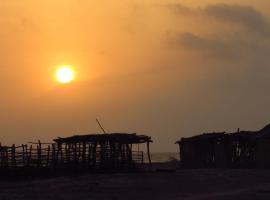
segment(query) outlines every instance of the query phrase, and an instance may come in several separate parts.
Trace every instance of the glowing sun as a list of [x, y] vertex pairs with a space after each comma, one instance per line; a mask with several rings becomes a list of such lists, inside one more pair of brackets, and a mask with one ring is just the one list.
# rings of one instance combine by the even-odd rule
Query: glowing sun
[[55, 76], [56, 80], [60, 83], [64, 83], [63, 84], [72, 82], [74, 79], [74, 72], [72, 68], [73, 67], [67, 66], [63, 66], [59, 67], [56, 71]]

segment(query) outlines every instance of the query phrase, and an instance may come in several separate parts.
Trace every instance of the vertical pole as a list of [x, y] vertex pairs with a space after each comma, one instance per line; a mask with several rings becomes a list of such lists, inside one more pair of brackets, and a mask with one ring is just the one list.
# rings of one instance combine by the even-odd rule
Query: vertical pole
[[94, 168], [97, 167], [96, 164], [96, 155], [97, 147], [97, 143], [95, 143], [93, 149], [93, 166]]
[[28, 166], [28, 156], [29, 158], [28, 153], [28, 147], [29, 146], [25, 145], [25, 165]]
[[61, 150], [61, 148], [57, 142], [56, 146], [57, 145], [55, 149], [56, 153], [55, 151], [55, 164], [57, 165], [58, 164], [59, 154], [59, 150]]
[[73, 154], [74, 158], [74, 162], [76, 166], [77, 164], [77, 143], [72, 144], [74, 145], [74, 149], [73, 153], [75, 154]]
[[50, 161], [50, 145], [48, 145], [47, 154], [47, 167], [49, 167]]
[[83, 142], [82, 155], [82, 162], [84, 166], [86, 162], [86, 142]]
[[27, 162], [27, 166], [30, 166], [31, 164], [32, 148], [32, 145], [30, 145], [29, 156]]
[[181, 142], [178, 143], [179, 147], [179, 162], [180, 166], [182, 162], [181, 153], [182, 155], [181, 148]]
[[70, 161], [71, 157], [70, 159], [71, 149], [70, 150], [71, 146], [70, 144], [67, 144], [67, 148], [66, 146], [67, 150], [67, 161], [69, 165], [70, 163], [71, 159]]
[[114, 168], [117, 168], [118, 166], [118, 152], [117, 145], [113, 140], [112, 145], [113, 158], [114, 162], [113, 160], [114, 164]]
[[16, 151], [15, 144], [13, 144], [12, 147], [11, 152], [12, 166], [15, 167], [16, 167], [16, 155], [15, 157]]
[[92, 147], [90, 143], [88, 146], [88, 152], [87, 161], [88, 167], [90, 165], [92, 157], [92, 153], [91, 149]]
[[[145, 153], [141, 152], [141, 165], [143, 165], [144, 161], [144, 154]], [[138, 153], [139, 153], [139, 152], [138, 151]]]
[[149, 145], [150, 147], [149, 143], [151, 142], [147, 141], [147, 148], [148, 160], [151, 168], [152, 166], [152, 164], [150, 154], [150, 149]]
[[128, 165], [131, 165], [132, 163], [132, 153], [131, 148], [128, 143], [127, 145], [126, 143], [126, 145], [127, 151], [126, 149], [127, 153]]
[[133, 144], [131, 144], [130, 147], [131, 159], [132, 161], [133, 159], [133, 154], [132, 147], [133, 149]]
[[56, 164], [55, 153], [55, 144], [52, 144], [52, 165], [54, 168]]
[[3, 149], [0, 142], [0, 157], [1, 163], [1, 167], [3, 167], [3, 156], [2, 151], [3, 153]]
[[121, 154], [122, 160], [121, 158], [122, 161], [121, 166], [122, 168], [125, 164], [125, 145], [123, 144], [121, 144]]
[[104, 144], [102, 141], [100, 144], [100, 166], [103, 167], [104, 165]]
[[66, 143], [65, 145], [65, 163], [69, 162], [68, 155], [68, 148]]
[[38, 153], [38, 167], [42, 166], [41, 165], [41, 143], [39, 139], [37, 147]]
[[25, 167], [25, 148], [23, 144], [22, 145], [22, 155], [23, 163], [23, 167]]
[[58, 148], [60, 152], [60, 163], [63, 164], [64, 163], [63, 158], [63, 151], [62, 144], [58, 144]]
[[8, 153], [9, 149], [10, 148], [6, 147], [6, 166], [9, 167], [9, 154]]
[[81, 152], [81, 142], [79, 142], [78, 147], [78, 151], [77, 149], [78, 153], [78, 159], [77, 157], [78, 161], [78, 164], [80, 164], [81, 160], [82, 153]]

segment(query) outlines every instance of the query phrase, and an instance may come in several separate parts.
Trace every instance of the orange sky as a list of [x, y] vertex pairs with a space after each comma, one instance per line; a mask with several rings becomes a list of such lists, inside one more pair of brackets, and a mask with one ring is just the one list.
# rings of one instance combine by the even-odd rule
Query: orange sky
[[[82, 133], [95, 133], [100, 131], [95, 121], [98, 116], [108, 132], [135, 132], [151, 135], [155, 141], [153, 145], [153, 151], [177, 151], [177, 146], [173, 144], [178, 138], [208, 131], [233, 131], [239, 128], [257, 130], [269, 122], [270, 114], [268, 89], [270, 84], [269, 74], [270, 32], [269, 10], [270, 4], [269, 0], [231, 0], [227, 1], [215, 0], [191, 0], [187, 1], [165, 0], [106, 0], [102, 1], [78, 0], [48, 0], [44, 1], [28, 0], [2, 0], [0, 4], [0, 57], [1, 111], [0, 116], [1, 140], [3, 144], [20, 143], [40, 139], [47, 142], [56, 137]], [[76, 72], [76, 79], [70, 84], [62, 85], [54, 81], [54, 72], [58, 65], [72, 65]]]

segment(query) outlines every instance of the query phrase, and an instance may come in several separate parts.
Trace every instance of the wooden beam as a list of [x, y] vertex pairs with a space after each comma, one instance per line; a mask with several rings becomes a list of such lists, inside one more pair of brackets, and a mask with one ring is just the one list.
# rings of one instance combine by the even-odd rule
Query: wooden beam
[[147, 150], [148, 160], [151, 168], [152, 166], [152, 165], [150, 153], [150, 149], [149, 145], [150, 147], [150, 143], [151, 142], [147, 141]]

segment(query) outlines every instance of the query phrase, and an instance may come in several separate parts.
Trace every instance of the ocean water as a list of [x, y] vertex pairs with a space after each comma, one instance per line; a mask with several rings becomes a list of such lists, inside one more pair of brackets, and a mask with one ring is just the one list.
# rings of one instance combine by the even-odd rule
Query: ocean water
[[[177, 152], [154, 152], [150, 154], [151, 156], [151, 161], [154, 162], [160, 163], [161, 162], [169, 162], [179, 160], [179, 153]], [[147, 155], [145, 153], [144, 157], [146, 163], [147, 160]]]

